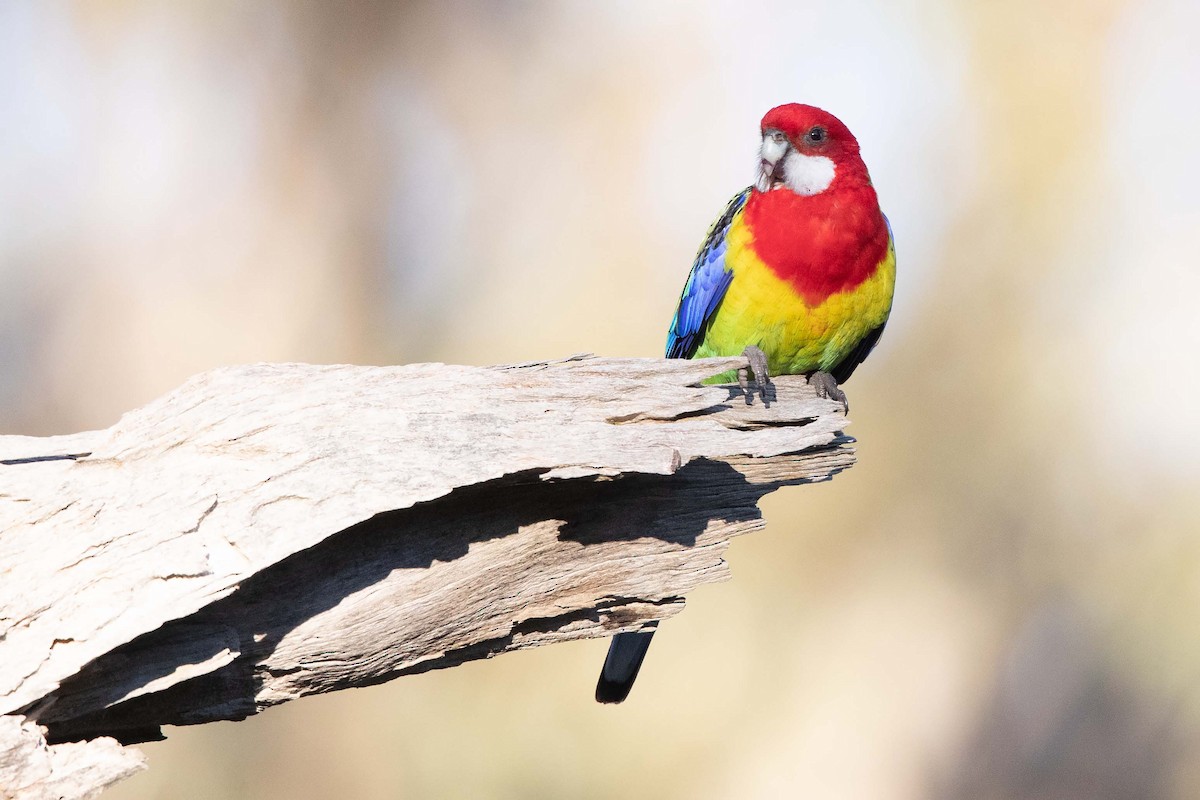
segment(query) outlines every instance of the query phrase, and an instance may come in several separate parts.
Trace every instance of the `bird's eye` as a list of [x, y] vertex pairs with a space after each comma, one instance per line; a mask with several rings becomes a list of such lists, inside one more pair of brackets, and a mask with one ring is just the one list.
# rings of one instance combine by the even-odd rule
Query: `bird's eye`
[[806, 136], [809, 141], [815, 143], [820, 143], [826, 139], [827, 133], [825, 129], [819, 126], [815, 126], [809, 130]]

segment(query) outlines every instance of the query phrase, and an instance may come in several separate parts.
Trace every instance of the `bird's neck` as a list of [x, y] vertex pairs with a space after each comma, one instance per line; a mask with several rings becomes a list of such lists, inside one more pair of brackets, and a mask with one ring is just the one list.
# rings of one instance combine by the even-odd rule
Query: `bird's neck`
[[745, 206], [744, 219], [751, 233], [756, 254], [778, 277], [790, 284], [809, 305], [818, 305], [833, 294], [853, 289], [871, 276], [885, 256], [888, 248], [889, 235], [870, 180], [846, 180], [852, 176], [840, 176], [829, 188], [818, 194], [804, 197], [784, 188], [765, 192], [753, 191]]

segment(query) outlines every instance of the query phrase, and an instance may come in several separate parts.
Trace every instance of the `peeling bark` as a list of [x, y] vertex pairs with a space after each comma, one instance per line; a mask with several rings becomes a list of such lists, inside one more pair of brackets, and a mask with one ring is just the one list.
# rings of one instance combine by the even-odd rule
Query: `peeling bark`
[[[741, 357], [690, 361], [580, 358], [489, 369], [424, 363], [394, 368], [261, 364], [206, 372], [104, 431], [45, 438], [0, 436], [0, 712], [0, 796], [82, 797], [140, 767], [140, 756], [98, 736], [129, 743], [157, 738], [160, 726], [239, 718], [304, 695], [370, 684], [539, 644], [637, 629], [678, 612], [689, 589], [728, 577], [723, 555], [730, 537], [762, 527], [758, 499], [781, 486], [827, 479], [854, 462], [839, 404], [817, 398], [801, 377], [784, 376], [750, 405], [737, 387], [701, 385], [702, 379], [745, 364]], [[36, 768], [41, 784], [8, 783]]]

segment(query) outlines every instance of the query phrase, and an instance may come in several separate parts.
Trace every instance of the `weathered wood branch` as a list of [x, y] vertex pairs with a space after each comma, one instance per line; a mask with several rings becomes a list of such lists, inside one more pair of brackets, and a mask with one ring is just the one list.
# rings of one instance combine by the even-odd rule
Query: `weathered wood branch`
[[[426, 364], [399, 367], [264, 365], [212, 370], [103, 431], [48, 438], [0, 437], [0, 715], [0, 796], [83, 796], [140, 767], [140, 756], [98, 736], [133, 742], [158, 737], [160, 725], [238, 719], [303, 695], [365, 685], [544, 643], [641, 628], [680, 610], [687, 590], [728, 575], [722, 556], [730, 537], [762, 526], [758, 499], [780, 486], [827, 479], [854, 461], [839, 404], [817, 398], [801, 377], [777, 378], [773, 397], [747, 404], [738, 387], [700, 385], [703, 379], [746, 363], [740, 358], [686, 361], [581, 358], [490, 369]], [[51, 747], [29, 745], [43, 725]]]

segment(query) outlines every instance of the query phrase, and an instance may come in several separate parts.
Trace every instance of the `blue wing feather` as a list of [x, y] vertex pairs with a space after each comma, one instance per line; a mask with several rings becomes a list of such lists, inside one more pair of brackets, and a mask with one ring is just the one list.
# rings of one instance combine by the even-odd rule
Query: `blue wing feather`
[[710, 230], [694, 261], [669, 330], [666, 348], [666, 358], [689, 358], [694, 355], [734, 276], [725, 263], [727, 247], [726, 237], [734, 218], [744, 205], [752, 189], [747, 188], [733, 198]]

